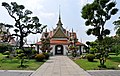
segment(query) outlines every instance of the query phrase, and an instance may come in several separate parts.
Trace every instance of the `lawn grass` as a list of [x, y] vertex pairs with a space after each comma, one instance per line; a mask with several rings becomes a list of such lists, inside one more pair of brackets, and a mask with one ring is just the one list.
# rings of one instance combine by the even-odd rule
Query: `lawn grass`
[[[75, 63], [79, 65], [79, 66], [85, 70], [97, 70], [101, 68], [97, 67], [101, 64], [100, 63], [98, 59], [95, 59], [94, 62], [90, 62], [86, 59], [78, 59], [74, 61]], [[114, 55], [110, 55], [110, 58], [106, 60], [106, 63], [105, 64], [107, 68], [104, 69], [110, 69], [108, 70], [113, 69], [120, 69], [120, 68], [118, 68], [119, 63], [120, 65], [120, 55], [118, 56]]]
[[111, 58], [110, 59], [111, 61], [120, 63], [120, 55], [116, 56], [117, 55], [110, 55]]
[[19, 68], [20, 64], [20, 60], [18, 59], [5, 59], [7, 58], [3, 59], [4, 57], [4, 55], [0, 54], [0, 70], [35, 70], [41, 66], [44, 62], [36, 62], [36, 60], [34, 59], [29, 59], [31, 60], [25, 59], [23, 64], [27, 67], [23, 68]]
[[78, 59], [74, 61], [76, 62], [75, 63], [79, 65], [79, 66], [85, 70], [91, 70], [92, 68], [92, 70], [96, 68], [97, 69], [99, 68], [97, 67], [99, 64], [97, 61], [93, 62], [88, 62], [88, 60], [86, 59]]

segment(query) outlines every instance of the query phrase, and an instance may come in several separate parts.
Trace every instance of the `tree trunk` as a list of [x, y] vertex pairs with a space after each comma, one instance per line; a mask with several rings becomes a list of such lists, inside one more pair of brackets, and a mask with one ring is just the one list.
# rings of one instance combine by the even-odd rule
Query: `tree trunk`
[[22, 58], [21, 61], [21, 65], [19, 66], [23, 67], [24, 58]]
[[23, 50], [23, 45], [24, 45], [23, 41], [23, 37], [21, 35], [20, 40], [20, 44], [19, 48]]

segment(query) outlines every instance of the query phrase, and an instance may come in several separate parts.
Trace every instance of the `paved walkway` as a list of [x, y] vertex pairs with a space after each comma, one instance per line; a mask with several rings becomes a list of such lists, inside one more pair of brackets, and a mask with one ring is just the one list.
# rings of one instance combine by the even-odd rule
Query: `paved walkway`
[[76, 64], [66, 56], [54, 56], [50, 58], [51, 59], [46, 62], [31, 75], [32, 76], [92, 76], [87, 72], [85, 71]]
[[49, 60], [45, 63], [39, 68], [34, 72], [35, 71], [23, 70], [0, 70], [0, 76], [120, 76], [120, 70], [88, 70], [87, 72], [80, 68], [80, 67], [67, 57], [65, 56], [54, 56], [49, 59], [51, 60]]
[[88, 70], [89, 73], [93, 76], [120, 76], [120, 70]]
[[35, 71], [24, 70], [0, 70], [0, 76], [29, 76]]

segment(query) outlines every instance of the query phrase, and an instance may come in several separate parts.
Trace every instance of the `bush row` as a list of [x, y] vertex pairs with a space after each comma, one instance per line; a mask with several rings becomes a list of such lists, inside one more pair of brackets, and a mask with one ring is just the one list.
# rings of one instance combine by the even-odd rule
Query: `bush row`
[[36, 61], [41, 61], [39, 62], [44, 61], [44, 59], [49, 59], [49, 54], [47, 53], [39, 53], [41, 54], [37, 54], [35, 57]]
[[87, 54], [87, 56], [86, 56], [88, 60], [88, 61], [93, 62], [95, 58], [95, 55], [93, 54]]
[[[38, 54], [35, 50], [31, 50], [30, 52], [30, 50], [26, 50], [24, 51], [20, 49], [17, 49], [13, 55], [13, 57], [20, 58], [21, 60], [24, 56], [25, 60], [26, 58], [31, 59], [36, 59], [36, 61], [43, 61], [45, 58], [46, 60], [50, 58], [48, 57], [51, 56], [47, 53], [42, 53]], [[2, 54], [5, 55], [7, 56], [8, 59], [9, 57], [10, 56], [12, 55], [10, 51], [6, 51]]]

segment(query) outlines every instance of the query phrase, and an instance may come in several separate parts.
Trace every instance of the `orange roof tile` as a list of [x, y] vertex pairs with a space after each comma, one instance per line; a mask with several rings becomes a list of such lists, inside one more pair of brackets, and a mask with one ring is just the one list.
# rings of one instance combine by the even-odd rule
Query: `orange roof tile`
[[[64, 45], [68, 45], [69, 43], [69, 41], [67, 40], [50, 40], [50, 44], [53, 45], [61, 44]], [[85, 45], [83, 43], [77, 42], [76, 45]], [[35, 44], [41, 45], [42, 44], [41, 41], [40, 41]]]
[[61, 44], [68, 45], [70, 43], [66, 40], [50, 40], [50, 42], [52, 45], [57, 44]]

